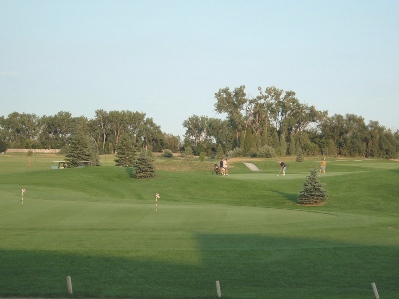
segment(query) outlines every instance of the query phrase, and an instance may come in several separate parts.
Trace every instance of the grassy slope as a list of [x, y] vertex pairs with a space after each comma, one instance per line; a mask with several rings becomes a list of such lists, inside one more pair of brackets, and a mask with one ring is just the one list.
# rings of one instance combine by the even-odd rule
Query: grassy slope
[[[262, 171], [258, 173], [251, 172], [239, 161], [230, 161], [230, 177], [218, 177], [210, 174], [213, 162], [188, 164], [180, 161], [161, 160], [157, 161], [158, 174], [155, 179], [140, 181], [130, 179], [129, 169], [114, 167], [100, 167], [80, 169], [50, 170], [49, 161], [59, 159], [46, 156], [34, 156], [30, 169], [25, 155], [0, 155], [0, 296], [66, 296], [65, 275], [72, 275], [75, 297], [193, 298], [215, 298], [215, 280], [221, 280], [223, 298], [367, 298], [372, 296], [371, 282], [376, 281], [382, 298], [397, 298], [397, 266], [399, 259], [399, 204], [395, 198], [398, 193], [398, 163], [378, 160], [356, 161], [329, 161], [326, 176], [322, 177], [330, 196], [327, 204], [317, 207], [301, 207], [295, 204], [295, 199], [311, 167], [319, 166], [318, 160], [299, 163], [288, 161], [287, 177], [277, 176], [278, 166], [276, 161], [252, 160]], [[155, 213], [155, 193], [160, 193], [159, 210]], [[21, 188], [26, 188], [24, 205], [21, 205]], [[112, 166], [112, 159], [108, 157], [102, 164]]]

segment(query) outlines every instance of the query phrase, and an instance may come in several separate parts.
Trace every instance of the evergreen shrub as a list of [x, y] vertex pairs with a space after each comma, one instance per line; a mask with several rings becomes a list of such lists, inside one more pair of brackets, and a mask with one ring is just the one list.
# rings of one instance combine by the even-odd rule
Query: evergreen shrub
[[133, 177], [137, 179], [148, 178], [155, 177], [155, 169], [153, 157], [148, 152], [148, 151], [143, 149], [140, 154], [135, 160], [133, 164]]
[[297, 202], [302, 205], [311, 205], [318, 204], [326, 200], [328, 196], [327, 197], [327, 192], [323, 187], [323, 185], [319, 180], [317, 176], [317, 171], [315, 168], [310, 171], [310, 175], [308, 176], [306, 181], [304, 183], [303, 188], [298, 197]]

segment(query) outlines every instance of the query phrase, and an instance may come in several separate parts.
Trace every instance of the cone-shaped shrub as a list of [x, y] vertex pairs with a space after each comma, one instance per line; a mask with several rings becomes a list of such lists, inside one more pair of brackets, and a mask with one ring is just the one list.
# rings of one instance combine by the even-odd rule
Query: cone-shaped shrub
[[140, 154], [136, 159], [133, 164], [133, 177], [137, 179], [146, 178], [150, 178], [155, 176], [155, 167], [153, 162], [153, 158], [151, 156], [147, 151], [148, 150], [142, 150]]
[[318, 204], [326, 200], [327, 198], [327, 193], [325, 189], [324, 190], [323, 185], [319, 180], [317, 176], [317, 171], [316, 169], [312, 169], [309, 176], [308, 176], [306, 181], [304, 182], [303, 189], [300, 193], [297, 202], [302, 205], [305, 205]]

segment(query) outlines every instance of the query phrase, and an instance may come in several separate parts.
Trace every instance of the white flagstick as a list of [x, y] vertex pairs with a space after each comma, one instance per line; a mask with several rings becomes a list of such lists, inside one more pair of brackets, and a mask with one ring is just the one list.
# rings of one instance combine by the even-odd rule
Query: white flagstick
[[22, 205], [24, 203], [23, 201], [23, 199], [24, 201], [23, 196], [26, 190], [24, 189], [22, 189]]
[[217, 279], [216, 283], [216, 287], [217, 293], [218, 298], [221, 298], [221, 292], [220, 283]]
[[160, 197], [160, 196], [157, 192], [156, 195], [156, 212], [158, 208], [158, 200]]
[[373, 281], [372, 286], [374, 293], [376, 299], [380, 299], [377, 288], [375, 283]]
[[72, 282], [71, 281], [71, 276], [67, 276], [67, 284], [68, 292], [69, 294], [73, 294]]

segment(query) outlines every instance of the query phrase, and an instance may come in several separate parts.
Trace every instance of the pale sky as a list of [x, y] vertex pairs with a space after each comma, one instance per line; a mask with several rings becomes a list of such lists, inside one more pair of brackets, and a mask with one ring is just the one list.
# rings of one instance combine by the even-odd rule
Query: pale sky
[[329, 116], [349, 113], [364, 117], [366, 124], [372, 120], [396, 131], [399, 127], [397, 119], [399, 111], [399, 0], [317, 0], [291, 1], [243, 0], [239, 1], [197, 0], [174, 1], [162, 0], [125, 1], [121, 0], [56, 0], [42, 1], [0, 0], [0, 115], [5, 116], [13, 112], [33, 113], [39, 116], [56, 114], [60, 111], [68, 111], [74, 116], [94, 117], [95, 109], [142, 111], [168, 134], [184, 135], [183, 121], [194, 115], [223, 118], [214, 111], [215, 94], [220, 88], [246, 86], [247, 95], [257, 96], [258, 87], [274, 86], [280, 89], [295, 91], [300, 102], [315, 106], [319, 110], [328, 110]]

